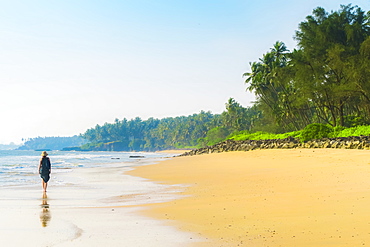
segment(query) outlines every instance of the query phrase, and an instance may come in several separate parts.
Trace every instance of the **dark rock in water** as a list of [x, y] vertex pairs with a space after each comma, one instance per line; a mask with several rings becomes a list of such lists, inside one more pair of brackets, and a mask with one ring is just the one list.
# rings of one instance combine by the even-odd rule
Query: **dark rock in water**
[[129, 156], [129, 158], [145, 158], [145, 156], [136, 156], [132, 155], [134, 156]]
[[116, 158], [112, 157], [111, 159], [119, 159], [121, 158]]

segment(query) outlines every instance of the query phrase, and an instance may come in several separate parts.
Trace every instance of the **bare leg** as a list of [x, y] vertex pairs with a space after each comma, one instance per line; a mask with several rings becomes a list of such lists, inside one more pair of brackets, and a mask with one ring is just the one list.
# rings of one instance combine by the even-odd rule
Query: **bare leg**
[[46, 192], [47, 184], [47, 182], [46, 184], [42, 178], [42, 187], [44, 192]]

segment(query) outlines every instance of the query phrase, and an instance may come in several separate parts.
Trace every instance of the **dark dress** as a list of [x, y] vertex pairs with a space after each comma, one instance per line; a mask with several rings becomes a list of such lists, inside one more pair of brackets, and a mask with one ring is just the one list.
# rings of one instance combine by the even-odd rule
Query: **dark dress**
[[49, 158], [44, 156], [41, 160], [40, 162], [41, 164], [40, 172], [40, 176], [44, 181], [46, 183], [48, 182], [50, 178], [50, 174], [51, 166], [50, 160]]

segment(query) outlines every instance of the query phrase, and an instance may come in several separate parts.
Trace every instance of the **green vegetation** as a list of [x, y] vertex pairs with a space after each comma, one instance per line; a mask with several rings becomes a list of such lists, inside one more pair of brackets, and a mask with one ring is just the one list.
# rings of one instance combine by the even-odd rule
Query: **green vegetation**
[[370, 126], [355, 126], [357, 127], [346, 128], [342, 129], [339, 131], [338, 132], [334, 129], [330, 136], [328, 137], [340, 137], [359, 136], [369, 136], [370, 134]]
[[351, 127], [357, 125], [370, 124], [370, 48], [370, 12], [366, 13], [358, 7], [346, 6], [342, 5], [339, 11], [328, 13], [322, 8], [316, 8], [311, 16], [306, 17], [306, 21], [299, 24], [299, 28], [294, 38], [298, 41], [298, 48], [290, 52], [282, 41], [276, 42], [269, 52], [263, 55], [258, 62], [251, 63], [251, 72], [245, 73], [247, 89], [255, 93], [257, 97], [257, 104], [263, 111], [264, 117], [276, 124], [277, 131], [282, 132], [299, 130], [312, 123], [323, 123], [333, 126], [342, 126]]
[[302, 141], [306, 141], [314, 139], [329, 138], [343, 137], [358, 136], [370, 136], [370, 126], [359, 126], [347, 128], [341, 127], [333, 127], [329, 125], [321, 124], [311, 124], [307, 126], [303, 130], [284, 133], [282, 134], [275, 134], [261, 131], [253, 133], [250, 133], [246, 131], [243, 131], [230, 136], [228, 139], [237, 140], [261, 140], [284, 139], [290, 137], [296, 138]]
[[160, 119], [152, 118], [145, 120], [139, 118], [119, 120], [89, 129], [80, 136], [90, 142], [74, 150], [83, 150], [150, 151], [177, 148], [193, 148], [213, 145], [226, 139], [241, 140], [283, 139], [291, 136], [303, 141], [322, 138], [370, 135], [370, 119], [370, 11], [366, 13], [357, 6], [341, 5], [340, 10], [329, 13], [320, 7], [314, 9], [312, 14], [299, 24], [295, 36], [297, 48], [290, 52], [282, 41], [276, 42], [271, 49], [256, 62], [250, 63], [250, 72], [245, 73], [247, 89], [255, 94], [257, 98], [253, 106], [244, 108], [231, 97], [226, 104], [226, 109], [221, 115], [202, 111], [198, 114]]
[[329, 137], [329, 135], [333, 132], [333, 128], [331, 126], [323, 124], [314, 123], [309, 125], [308, 125], [302, 130], [300, 135], [299, 136], [301, 140], [302, 141], [306, 141], [314, 139], [320, 139]]
[[140, 151], [138, 150], [150, 151], [168, 149], [174, 149], [195, 148], [207, 145], [212, 145], [225, 139], [232, 132], [243, 130], [244, 128], [251, 129], [258, 113], [254, 107], [248, 108], [243, 107], [232, 98], [226, 104], [226, 111], [221, 114], [213, 114], [203, 111], [198, 114], [194, 114], [186, 117], [184, 116], [172, 118], [157, 119], [151, 118], [147, 120], [142, 120], [138, 118], [130, 120], [125, 119], [121, 120], [116, 119], [114, 123], [106, 123], [102, 126], [98, 125], [94, 128], [89, 129], [81, 136], [90, 142], [77, 150], [109, 150], [132, 151]]
[[215, 127], [207, 132], [207, 134], [205, 138], [200, 138], [198, 141], [199, 144], [201, 144], [201, 146], [210, 146], [215, 144], [224, 140], [228, 137], [230, 133], [228, 129], [224, 127]]
[[299, 24], [295, 37], [298, 48], [290, 52], [283, 42], [279, 41], [256, 62], [250, 63], [250, 72], [245, 73], [247, 89], [256, 95], [257, 99], [252, 107], [244, 108], [231, 97], [226, 104], [226, 111], [219, 115], [203, 112], [186, 117], [141, 120], [140, 118], [128, 121], [126, 119], [87, 130], [82, 136], [94, 144], [98, 148], [103, 148], [102, 143], [115, 142], [122, 150], [155, 150], [159, 149], [197, 147], [212, 145], [227, 139], [240, 140], [284, 139], [290, 136], [304, 141], [320, 138], [370, 134], [369, 127], [363, 125], [370, 125], [370, 12], [366, 13], [356, 6], [342, 5], [338, 11], [327, 12], [321, 7], [314, 9], [312, 14]]
[[18, 150], [61, 150], [66, 147], [83, 145], [87, 141], [78, 136], [74, 136], [72, 137], [40, 137], [28, 139], [22, 146], [18, 147]]
[[262, 113], [252, 130], [232, 134], [229, 139], [244, 140], [283, 139], [290, 136], [304, 141], [328, 137], [342, 137], [366, 135], [370, 135], [370, 116], [370, 12], [366, 13], [356, 6], [342, 5], [339, 11], [328, 13], [322, 8], [316, 8], [311, 16], [307, 16], [306, 21], [300, 23], [295, 38], [298, 42], [298, 48], [290, 52], [283, 42], [279, 41], [257, 62], [250, 63], [251, 71], [244, 74], [248, 90], [255, 93], [257, 100], [254, 107]]
[[276, 134], [260, 131], [253, 133], [243, 132], [235, 134], [236, 135], [231, 135], [228, 139], [240, 141], [238, 140], [265, 140], [280, 139], [284, 139], [288, 137], [292, 137], [299, 138], [301, 131], [297, 131], [284, 133], [280, 134]]

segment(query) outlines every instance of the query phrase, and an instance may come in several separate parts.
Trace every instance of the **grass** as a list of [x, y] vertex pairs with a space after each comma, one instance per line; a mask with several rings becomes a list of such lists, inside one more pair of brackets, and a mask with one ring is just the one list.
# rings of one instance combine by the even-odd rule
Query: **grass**
[[[257, 140], [280, 139], [284, 139], [288, 137], [292, 137], [302, 139], [301, 136], [304, 130], [289, 132], [280, 134], [276, 134], [264, 132], [258, 131], [260, 132], [251, 133], [244, 131], [239, 132], [228, 137], [227, 139], [236, 140]], [[339, 137], [362, 136], [370, 136], [370, 126], [357, 126], [355, 127], [346, 128], [342, 127], [336, 127], [332, 128], [332, 132], [328, 133], [328, 137], [332, 138]]]

